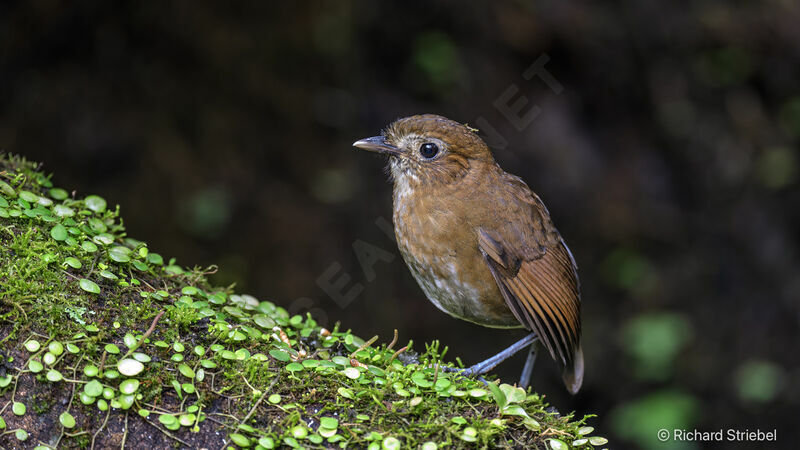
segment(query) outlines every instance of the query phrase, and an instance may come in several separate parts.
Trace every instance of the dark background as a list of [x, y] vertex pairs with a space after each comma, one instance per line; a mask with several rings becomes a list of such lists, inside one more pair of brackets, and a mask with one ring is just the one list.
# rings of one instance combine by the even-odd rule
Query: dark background
[[[508, 143], [494, 152], [503, 168], [520, 176], [542, 196], [579, 263], [582, 285], [586, 377], [583, 390], [573, 398], [564, 392], [554, 363], [540, 357], [533, 383], [560, 411], [599, 415], [590, 421], [614, 448], [655, 446], [658, 428], [778, 430], [778, 447], [792, 447], [798, 438], [800, 359], [797, 352], [800, 292], [798, 150], [800, 137], [800, 7], [797, 2], [560, 2], [554, 1], [402, 2], [402, 8], [369, 1], [307, 2], [99, 2], [34, 1], [0, 3], [0, 149], [43, 162], [59, 186], [100, 195], [122, 208], [130, 234], [184, 265], [219, 265], [214, 281], [301, 312], [309, 310], [330, 327], [337, 319], [360, 334], [389, 340], [395, 327], [418, 347], [437, 337], [468, 364], [484, 358], [519, 337], [521, 333], [485, 329], [447, 317], [428, 302], [408, 272], [392, 240], [375, 225], [376, 218], [391, 219], [391, 187], [380, 157], [351, 149], [353, 140], [375, 134], [396, 117], [432, 111], [472, 125], [482, 116]], [[317, 279], [334, 263], [365, 289], [343, 309], [321, 288]], [[542, 111], [528, 127], [516, 128], [494, 104], [511, 87]], [[381, 248], [396, 258], [363, 271], [352, 248], [357, 239]], [[550, 59], [545, 67], [564, 88], [558, 95], [537, 77], [526, 81], [522, 73], [543, 54]], [[496, 370], [506, 380], [515, 381], [522, 364], [522, 355]], [[664, 447], [699, 448], [707, 445], [672, 442]]]

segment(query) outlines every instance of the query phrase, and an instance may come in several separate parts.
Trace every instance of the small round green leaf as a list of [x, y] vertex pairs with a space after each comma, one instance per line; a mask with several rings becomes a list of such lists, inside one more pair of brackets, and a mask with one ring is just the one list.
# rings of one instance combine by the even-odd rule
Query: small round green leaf
[[80, 286], [84, 291], [96, 294], [100, 294], [100, 287], [94, 282], [90, 280], [86, 279], [81, 279], [79, 282]]
[[345, 398], [351, 399], [355, 398], [353, 392], [349, 389], [343, 387], [339, 387], [337, 391], [339, 395]]
[[51, 237], [57, 241], [63, 241], [68, 237], [68, 233], [66, 228], [61, 224], [57, 224], [51, 229], [50, 233]]
[[136, 376], [144, 370], [144, 365], [139, 361], [135, 359], [129, 358], [125, 358], [117, 363], [117, 368], [119, 372], [126, 376]]
[[48, 191], [48, 193], [53, 199], [58, 200], [64, 200], [69, 197], [67, 196], [69, 195], [67, 191], [61, 188], [53, 188]]
[[179, 372], [183, 375], [188, 378], [194, 378], [195, 374], [193, 370], [186, 364], [180, 364], [178, 367]]
[[135, 379], [128, 379], [121, 382], [119, 388], [120, 392], [127, 395], [135, 393], [138, 389], [140, 385], [139, 380]]
[[291, 432], [294, 437], [298, 439], [302, 439], [306, 437], [308, 435], [308, 431], [305, 427], [301, 425], [297, 425], [291, 429]]
[[160, 422], [166, 426], [169, 425], [173, 424], [178, 423], [178, 419], [173, 415], [169, 414], [161, 414], [159, 417], [159, 422]]
[[26, 405], [20, 402], [14, 402], [12, 406], [12, 411], [15, 415], [20, 416], [24, 415], [26, 412]]
[[357, 379], [360, 377], [361, 373], [357, 369], [353, 367], [350, 367], [343, 370], [344, 375], [351, 379]]
[[104, 345], [104, 350], [110, 354], [118, 354], [120, 353], [120, 349], [115, 344], [111, 343]]
[[82, 263], [77, 258], [73, 257], [66, 257], [64, 261], [65, 264], [75, 269], [79, 269], [82, 267]]
[[[136, 396], [132, 394], [128, 394], [126, 395], [121, 395], [116, 399], [120, 408], [124, 410], [128, 410], [133, 406]], [[112, 405], [113, 407], [113, 400]]]
[[123, 341], [124, 345], [128, 348], [133, 348], [136, 344], [138, 342], [136, 338], [130, 333], [126, 333], [123, 339]]
[[140, 362], [145, 363], [146, 363], [151, 361], [151, 357], [146, 354], [139, 352], [134, 352], [132, 355], [134, 359]]
[[477, 398], [486, 396], [489, 393], [485, 390], [480, 388], [474, 388], [476, 389], [472, 389], [468, 392], [471, 397], [475, 397]]
[[42, 359], [45, 364], [49, 366], [53, 365], [56, 361], [56, 356], [52, 353], [48, 351], [44, 355]]
[[198, 290], [196, 287], [192, 286], [186, 286], [182, 288], [182, 294], [190, 296], [193, 296], [198, 294]]
[[286, 370], [292, 372], [297, 372], [301, 371], [305, 368], [304, 367], [301, 363], [293, 362], [292, 362], [285, 367]]
[[113, 280], [117, 280], [119, 278], [115, 274], [107, 270], [101, 270], [100, 272], [100, 276], [107, 279]]
[[130, 256], [131, 252], [129, 248], [122, 246], [114, 246], [108, 251], [110, 259], [117, 262], [121, 263], [125, 263], [130, 262], [131, 258]]
[[75, 427], [76, 423], [74, 417], [68, 412], [63, 412], [59, 417], [59, 421], [64, 428], [66, 428], [70, 429], [74, 427]]
[[57, 341], [52, 341], [48, 346], [48, 351], [56, 356], [60, 356], [63, 352], [64, 349], [63, 344]]
[[96, 195], [91, 195], [86, 197], [84, 201], [87, 207], [91, 210], [97, 213], [101, 213], [106, 209], [107, 205], [105, 199]]
[[38, 202], [39, 196], [35, 194], [32, 192], [25, 190], [23, 190], [19, 192], [19, 198], [20, 198], [31, 203], [33, 203]]
[[232, 433], [230, 436], [232, 442], [238, 446], [243, 447], [247, 447], [251, 446], [249, 438], [242, 434], [236, 433]]
[[268, 316], [262, 314], [258, 314], [253, 317], [254, 322], [259, 326], [263, 328], [268, 330], [272, 330], [275, 326], [275, 321]]
[[277, 360], [282, 361], [288, 361], [290, 360], [290, 356], [287, 352], [280, 350], [274, 349], [269, 351], [270, 356], [271, 356]]
[[34, 339], [29, 339], [24, 345], [27, 351], [33, 353], [37, 351], [41, 348], [41, 344], [36, 340]]
[[386, 450], [397, 450], [401, 448], [401, 443], [397, 438], [393, 437], [389, 437], [385, 438], [382, 443], [382, 448]]
[[63, 379], [63, 375], [58, 371], [54, 369], [51, 369], [47, 372], [46, 377], [47, 379], [52, 382], [57, 382], [62, 380]]
[[103, 386], [100, 382], [96, 380], [92, 380], [84, 386], [84, 391], [88, 396], [92, 397], [96, 397], [100, 396], [103, 392]]
[[97, 367], [93, 365], [87, 365], [84, 369], [84, 374], [89, 377], [95, 377], [98, 375], [99, 371], [98, 367]]
[[189, 413], [191, 414], [183, 414], [179, 417], [179, 421], [182, 426], [189, 426], [193, 425], [196, 419], [197, 418], [195, 414]]
[[28, 366], [29, 370], [33, 373], [38, 373], [42, 371], [44, 367], [42, 363], [36, 360], [31, 360], [29, 361]]
[[163, 265], [163, 257], [156, 253], [152, 253], [152, 252], [147, 255], [147, 260], [150, 264], [159, 265]]
[[330, 429], [336, 429], [338, 426], [338, 421], [336, 418], [330, 417], [323, 417], [321, 418], [320, 419], [320, 426]]
[[75, 215], [75, 213], [73, 209], [64, 205], [60, 204], [56, 204], [53, 208], [53, 212], [56, 216], [61, 217], [71, 217]]

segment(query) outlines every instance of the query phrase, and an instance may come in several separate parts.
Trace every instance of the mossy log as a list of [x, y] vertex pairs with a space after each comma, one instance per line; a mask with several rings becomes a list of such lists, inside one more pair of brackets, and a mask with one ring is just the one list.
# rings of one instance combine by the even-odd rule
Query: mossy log
[[290, 315], [277, 301], [265, 301], [208, 283], [206, 269], [182, 267], [127, 235], [118, 207], [110, 207], [100, 195], [81, 196], [56, 187], [40, 166], [18, 157], [0, 154], [0, 448], [268, 448], [287, 447], [320, 448], [562, 448], [604, 445], [604, 438], [592, 437], [584, 419], [559, 414], [546, 405], [540, 395], [489, 378], [489, 384], [440, 370], [442, 351], [436, 342], [415, 349], [412, 342], [363, 340], [339, 325], [330, 330], [319, 327], [311, 316]]

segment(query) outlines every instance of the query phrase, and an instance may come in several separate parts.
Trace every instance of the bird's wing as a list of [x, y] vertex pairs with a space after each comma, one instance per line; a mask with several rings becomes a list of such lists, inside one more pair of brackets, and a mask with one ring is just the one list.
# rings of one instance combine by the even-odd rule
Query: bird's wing
[[[529, 201], [531, 222], [526, 214], [520, 223], [508, 225], [495, 230], [480, 228], [478, 233], [479, 247], [494, 278], [507, 304], [520, 323], [537, 333], [542, 343], [554, 358], [566, 366], [572, 365], [580, 346], [580, 302], [577, 269], [571, 253], [551, 223], [547, 212], [539, 198], [525, 189]], [[524, 231], [516, 228], [524, 227], [528, 230], [541, 225], [542, 231], [525, 235]]]

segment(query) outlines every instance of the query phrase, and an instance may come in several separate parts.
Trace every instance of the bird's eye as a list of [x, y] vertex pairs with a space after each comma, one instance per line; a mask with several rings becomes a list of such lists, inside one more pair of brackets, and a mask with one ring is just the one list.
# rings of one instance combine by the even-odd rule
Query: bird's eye
[[439, 147], [434, 143], [425, 143], [421, 145], [419, 150], [421, 155], [422, 156], [427, 159], [433, 158], [437, 155], [439, 151]]

